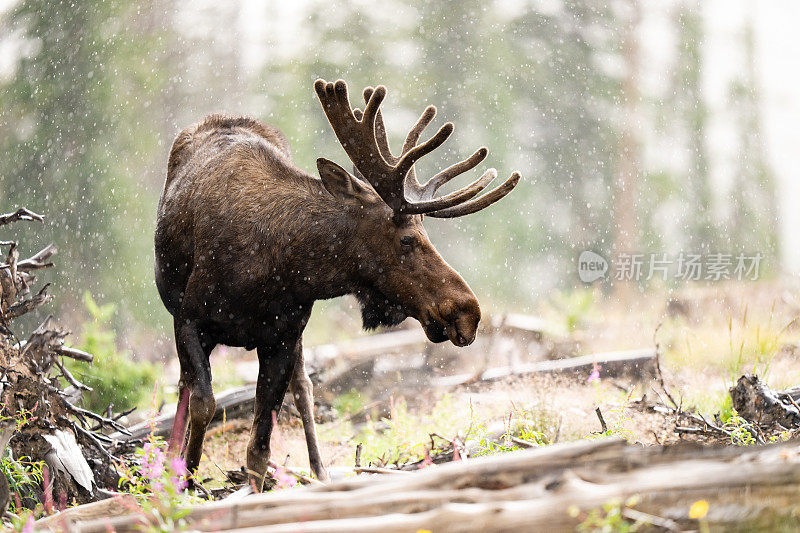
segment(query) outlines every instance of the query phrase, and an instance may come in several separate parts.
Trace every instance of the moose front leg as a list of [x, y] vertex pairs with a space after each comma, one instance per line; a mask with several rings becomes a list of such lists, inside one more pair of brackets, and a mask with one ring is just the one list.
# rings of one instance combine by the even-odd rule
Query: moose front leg
[[250, 477], [258, 490], [263, 490], [265, 477], [270, 456], [270, 441], [274, 423], [278, 415], [296, 363], [296, 347], [299, 343], [299, 338], [289, 342], [270, 347], [259, 347], [257, 351], [259, 360], [259, 372], [256, 390], [254, 413], [254, 420], [247, 449], [247, 467], [250, 472]]
[[302, 420], [307, 446], [310, 466], [312, 471], [318, 480], [325, 482], [330, 481], [321, 458], [315, 427], [314, 414], [313, 386], [305, 367], [301, 342], [297, 342], [296, 362], [289, 387]]

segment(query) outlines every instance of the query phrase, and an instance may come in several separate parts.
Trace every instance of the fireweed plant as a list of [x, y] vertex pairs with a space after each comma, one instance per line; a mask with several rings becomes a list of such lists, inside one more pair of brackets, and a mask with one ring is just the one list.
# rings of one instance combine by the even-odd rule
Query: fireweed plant
[[168, 531], [181, 530], [187, 527], [185, 516], [190, 512], [190, 504], [199, 502], [200, 498], [186, 491], [188, 474], [184, 459], [178, 456], [172, 456], [166, 452], [166, 442], [151, 433], [144, 445], [135, 452], [137, 460], [129, 464], [125, 463], [120, 465], [120, 488], [125, 492], [135, 496], [135, 503], [121, 498], [121, 503], [142, 516], [143, 524], [148, 531]]
[[[122, 491], [135, 497], [135, 503], [121, 497], [120, 502], [132, 512], [141, 515], [143, 530], [163, 532], [187, 529], [188, 524], [185, 518], [189, 513], [191, 505], [203, 501], [191, 491], [187, 491], [189, 473], [184, 458], [167, 453], [167, 443], [152, 431], [144, 445], [135, 451], [136, 461], [119, 465], [120, 477], [119, 486]], [[296, 478], [280, 466], [276, 466], [272, 489], [291, 488], [297, 484]]]

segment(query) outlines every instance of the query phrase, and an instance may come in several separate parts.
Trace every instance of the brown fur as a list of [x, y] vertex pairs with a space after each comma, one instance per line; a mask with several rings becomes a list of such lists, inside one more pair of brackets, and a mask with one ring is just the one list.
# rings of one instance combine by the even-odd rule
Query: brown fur
[[[248, 467], [256, 478], [266, 472], [273, 411], [278, 410], [290, 380], [306, 429], [312, 468], [318, 477], [325, 478], [314, 435], [310, 386], [303, 367], [301, 336], [315, 301], [353, 293], [361, 300], [365, 327], [393, 324], [409, 315], [419, 319], [431, 340], [467, 344], [473, 341], [480, 315], [477, 299], [461, 277], [444, 262], [428, 239], [419, 216], [397, 216], [368, 185], [326, 160], [317, 161], [322, 180], [294, 166], [286, 139], [277, 129], [249, 118], [213, 115], [178, 134], [170, 154], [166, 181], [159, 204], [155, 246], [155, 273], [159, 294], [175, 321], [176, 344], [181, 365], [181, 402], [186, 397], [191, 427], [186, 453], [188, 467], [195, 469], [199, 461], [205, 429], [215, 409], [208, 356], [216, 344], [257, 348], [260, 363], [255, 416], [247, 457]], [[171, 445], [182, 444], [185, 428], [180, 403]]]

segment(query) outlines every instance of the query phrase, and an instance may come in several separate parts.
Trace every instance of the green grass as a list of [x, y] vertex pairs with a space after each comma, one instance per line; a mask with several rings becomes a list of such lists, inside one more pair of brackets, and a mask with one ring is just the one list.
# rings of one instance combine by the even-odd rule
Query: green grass
[[[434, 454], [457, 439], [475, 446], [475, 455], [487, 455], [520, 449], [509, 438], [513, 436], [540, 445], [550, 444], [558, 430], [557, 418], [544, 409], [514, 409], [504, 412], [500, 417], [482, 416], [496, 421], [493, 427], [502, 422], [500, 435], [474, 412], [471, 405], [463, 405], [453, 395], [445, 394], [431, 408], [421, 412], [409, 408], [407, 402], [401, 399], [392, 402], [390, 417], [374, 420], [368, 419], [359, 429], [354, 429], [352, 424], [344, 422], [321, 428], [320, 437], [327, 441], [350, 441], [362, 444], [362, 463], [379, 465], [400, 464], [417, 461], [425, 457], [427, 453]], [[364, 398], [355, 390], [338, 397], [334, 403], [335, 409], [341, 418], [363, 410]]]
[[565, 334], [572, 334], [586, 325], [596, 314], [596, 295], [595, 290], [587, 288], [569, 290], [555, 293], [544, 306], [543, 313], [548, 319], [553, 324]]
[[364, 397], [360, 392], [355, 389], [351, 389], [349, 392], [340, 395], [336, 397], [333, 403], [333, 407], [337, 414], [337, 418], [348, 418], [363, 410], [367, 405]]
[[382, 419], [378, 422], [368, 421], [354, 440], [363, 444], [362, 456], [366, 462], [380, 465], [410, 462], [423, 458], [431, 443], [430, 434], [438, 433], [448, 438], [456, 438], [459, 429], [468, 427], [469, 416], [455, 409], [452, 395], [446, 395], [437, 401], [428, 414], [411, 413], [405, 400], [392, 401], [391, 417]]
[[[14, 458], [10, 447], [8, 447], [0, 460], [0, 469], [8, 481], [10, 492], [18, 495], [22, 499], [26, 499], [35, 495], [43, 481], [43, 469], [45, 466], [45, 461], [34, 461], [29, 457]], [[22, 510], [17, 508], [17, 499], [12, 497], [9, 503], [8, 511], [17, 514]]]
[[795, 318], [788, 320], [777, 315], [774, 302], [770, 308], [754, 311], [746, 304], [740, 317], [709, 315], [697, 324], [688, 324], [681, 318], [664, 320], [659, 335], [667, 362], [675, 367], [717, 370], [727, 376], [732, 384], [742, 373], [754, 373], [764, 378], [768, 376], [774, 358], [784, 344], [791, 340], [790, 327]]

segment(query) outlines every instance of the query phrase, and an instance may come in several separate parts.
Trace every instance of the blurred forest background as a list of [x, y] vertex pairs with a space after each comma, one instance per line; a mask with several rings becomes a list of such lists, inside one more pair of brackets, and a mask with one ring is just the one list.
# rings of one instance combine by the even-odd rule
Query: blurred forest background
[[[615, 249], [643, 252], [761, 252], [768, 275], [781, 273], [778, 180], [765, 143], [757, 3], [690, 0], [423, 0], [375, 2], [212, 0], [89, 1], [0, 0], [0, 204], [5, 212], [22, 205], [47, 216], [38, 242], [27, 240], [23, 255], [53, 241], [60, 249], [53, 278], [62, 320], [72, 311], [75, 325], [85, 316], [83, 293], [88, 290], [98, 302], [116, 302], [115, 326], [143, 357], [154, 357], [144, 339], [171, 339], [171, 322], [154, 288], [152, 239], [156, 206], [163, 182], [168, 149], [177, 132], [211, 112], [245, 113], [272, 123], [287, 133], [297, 165], [311, 172], [319, 155], [347, 162], [313, 94], [313, 80], [345, 78], [354, 90], [380, 83], [390, 88], [384, 107], [391, 139], [396, 146], [427, 103], [439, 107], [438, 123], [453, 120], [457, 131], [444, 150], [424, 161], [423, 176], [485, 144], [491, 151], [485, 166], [497, 167], [502, 178], [519, 169], [524, 179], [515, 192], [494, 207], [464, 219], [427, 222], [428, 231], [445, 258], [465, 276], [487, 309], [529, 310], [547, 291], [580, 286], [574, 260], [586, 248], [609, 256]], [[154, 344], [153, 352], [172, 350], [169, 342]]]

